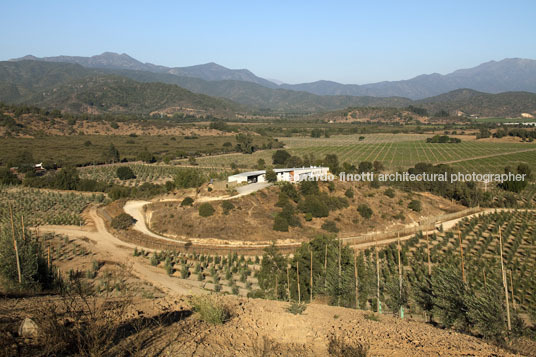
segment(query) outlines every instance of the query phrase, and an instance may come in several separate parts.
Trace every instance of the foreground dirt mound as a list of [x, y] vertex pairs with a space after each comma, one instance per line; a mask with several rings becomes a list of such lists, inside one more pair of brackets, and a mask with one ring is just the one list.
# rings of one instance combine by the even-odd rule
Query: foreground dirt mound
[[[335, 337], [345, 345], [354, 347], [360, 345], [369, 347], [368, 356], [507, 356], [511, 354], [479, 339], [452, 331], [438, 329], [429, 325], [407, 319], [403, 320], [384, 315], [377, 321], [371, 320], [367, 312], [322, 305], [312, 304], [300, 315], [294, 315], [287, 311], [289, 304], [283, 302], [227, 297], [222, 299], [230, 309], [233, 315], [229, 321], [222, 325], [213, 325], [198, 320], [195, 314], [169, 327], [145, 352], [149, 355], [159, 351], [164, 355], [185, 356], [195, 355], [202, 356], [270, 356], [274, 355], [293, 356], [330, 356], [328, 349], [331, 338]], [[183, 300], [179, 305], [187, 302]]]
[[[330, 349], [330, 341], [337, 339], [339, 348], [366, 346], [369, 356], [510, 356], [511, 354], [479, 339], [452, 331], [439, 329], [410, 319], [403, 320], [382, 314], [376, 322], [367, 312], [310, 303], [301, 315], [294, 315], [287, 311], [288, 303], [273, 301], [222, 296], [215, 298], [228, 307], [232, 317], [222, 325], [215, 325], [200, 320], [198, 314], [192, 312], [189, 297], [171, 297], [156, 299], [135, 299], [122, 314], [117, 316], [117, 325], [126, 330], [110, 345], [110, 355], [191, 356], [328, 356], [334, 350], [333, 341]], [[47, 297], [25, 299], [14, 299], [0, 300], [0, 310], [4, 322], [10, 322], [13, 331], [26, 316], [40, 321], [38, 316], [32, 316], [32, 311], [51, 298]], [[38, 339], [32, 342], [21, 338], [18, 343], [18, 351], [25, 351], [31, 355], [40, 355]], [[8, 345], [0, 349], [5, 351], [13, 351], [18, 342], [11, 339]], [[17, 334], [5, 326], [6, 333]], [[28, 348], [23, 347], [29, 343]]]

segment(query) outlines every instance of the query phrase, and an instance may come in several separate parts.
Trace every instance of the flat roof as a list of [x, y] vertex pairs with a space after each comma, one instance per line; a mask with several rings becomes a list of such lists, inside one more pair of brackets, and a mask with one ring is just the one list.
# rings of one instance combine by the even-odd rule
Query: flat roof
[[[278, 173], [296, 171], [304, 171], [316, 169], [329, 169], [326, 167], [303, 167], [299, 168], [284, 168], [274, 169], [274, 173]], [[261, 175], [266, 173], [266, 170], [256, 170], [258, 171], [254, 171], [244, 172], [229, 176], [230, 177], [245, 177], [250, 176]]]

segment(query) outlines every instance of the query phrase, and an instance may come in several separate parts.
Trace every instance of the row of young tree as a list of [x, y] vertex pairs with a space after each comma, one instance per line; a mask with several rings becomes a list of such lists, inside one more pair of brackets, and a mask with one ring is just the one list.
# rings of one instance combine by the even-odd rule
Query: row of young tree
[[267, 298], [302, 303], [310, 302], [317, 297], [328, 298], [330, 304], [349, 308], [368, 309], [381, 313], [388, 311], [403, 318], [404, 313], [424, 313], [431, 323], [477, 335], [500, 342], [510, 335], [519, 335], [527, 332], [522, 321], [514, 309], [505, 310], [505, 291], [502, 284], [500, 268], [487, 276], [485, 283], [475, 276], [468, 276], [470, 269], [463, 270], [460, 257], [447, 257], [434, 265], [412, 258], [408, 262], [408, 256], [400, 246], [394, 245], [381, 249], [375, 247], [357, 253], [332, 235], [320, 235], [307, 243], [303, 243], [292, 255], [283, 256], [274, 244], [267, 248], [263, 257], [258, 277], [261, 291], [256, 294]]
[[15, 215], [10, 208], [9, 212], [3, 211], [0, 217], [0, 281], [4, 287], [4, 292], [10, 291], [21, 292], [48, 291], [57, 289], [62, 283], [59, 273], [53, 265], [50, 259], [50, 252], [45, 252], [38, 236], [26, 227], [23, 217]]

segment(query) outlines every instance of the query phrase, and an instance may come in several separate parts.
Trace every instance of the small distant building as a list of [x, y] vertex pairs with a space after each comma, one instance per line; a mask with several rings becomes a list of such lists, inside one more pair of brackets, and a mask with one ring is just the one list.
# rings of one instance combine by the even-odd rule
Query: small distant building
[[34, 170], [36, 174], [43, 174], [47, 171], [46, 170], [43, 166], [43, 164], [42, 162], [34, 165]]
[[[297, 182], [310, 179], [311, 178], [316, 178], [328, 175], [329, 168], [325, 167], [309, 167], [307, 168], [303, 167], [301, 168], [289, 168], [273, 169], [277, 176], [277, 181], [292, 182]], [[228, 178], [228, 183], [247, 183], [266, 182], [266, 170], [259, 170], [255, 171], [245, 172], [230, 176]]]
[[533, 119], [534, 117], [535, 116], [529, 113], [521, 113], [521, 117], [524, 118]]

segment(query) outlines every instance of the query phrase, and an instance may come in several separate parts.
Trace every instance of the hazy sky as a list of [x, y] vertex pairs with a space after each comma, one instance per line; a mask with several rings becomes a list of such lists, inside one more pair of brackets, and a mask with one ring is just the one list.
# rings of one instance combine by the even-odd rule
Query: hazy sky
[[322, 79], [361, 84], [376, 81], [406, 79], [424, 73], [447, 73], [456, 69], [472, 67], [483, 62], [511, 57], [536, 58], [536, 1], [470, 1], [396, 1], [222, 1], [53, 1], [0, 0], [0, 60], [32, 54], [38, 56], [72, 55], [89, 56], [108, 51], [126, 53], [141, 61], [170, 66], [184, 66], [212, 62], [231, 68], [248, 68], [259, 76], [281, 80], [290, 83], [307, 82]]

